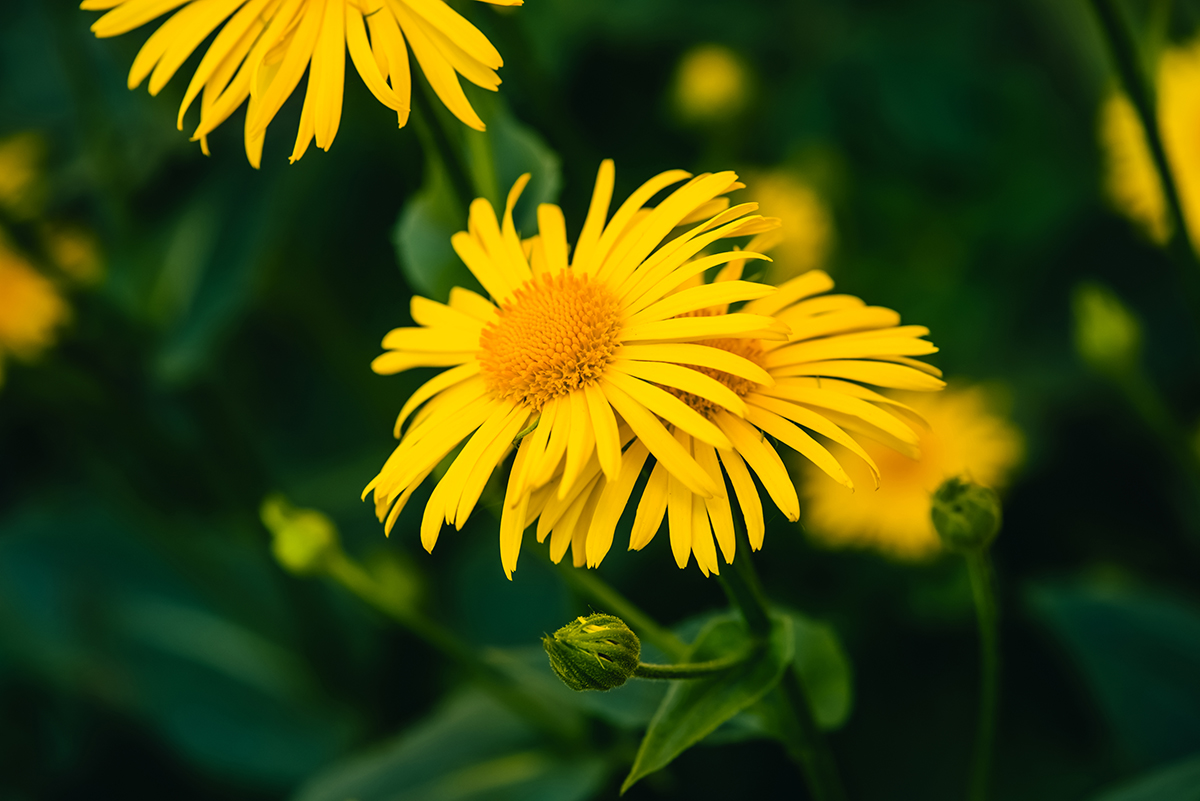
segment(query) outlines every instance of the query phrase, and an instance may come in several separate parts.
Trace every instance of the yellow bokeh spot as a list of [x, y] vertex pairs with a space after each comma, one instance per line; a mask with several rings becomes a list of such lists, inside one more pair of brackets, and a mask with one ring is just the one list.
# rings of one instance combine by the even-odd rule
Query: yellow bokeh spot
[[1023, 455], [1023, 438], [1014, 425], [995, 411], [996, 400], [980, 387], [950, 388], [939, 394], [913, 393], [898, 396], [927, 422], [928, 429], [919, 428], [921, 459], [914, 460], [871, 440], [863, 441], [864, 448], [880, 468], [880, 488], [873, 491], [868, 468], [862, 460], [832, 445], [858, 490], [852, 493], [807, 462], [799, 466], [802, 474], [802, 523], [815, 542], [830, 547], [874, 548], [893, 558], [908, 560], [925, 559], [942, 549], [930, 518], [932, 495], [945, 479], [959, 475], [976, 483], [996, 489], [1002, 488]]
[[759, 246], [770, 247], [773, 260], [768, 269], [769, 283], [778, 284], [813, 269], [824, 269], [835, 239], [832, 218], [825, 204], [812, 187], [790, 172], [781, 169], [752, 176], [748, 179], [754, 187], [760, 213], [781, 220], [781, 227], [774, 233], [770, 244]]
[[[1200, 40], [1185, 47], [1167, 49], [1160, 59], [1157, 75], [1158, 121], [1169, 163], [1180, 197], [1189, 234], [1194, 242], [1200, 241], [1200, 139], [1197, 124], [1200, 119]], [[1106, 190], [1119, 211], [1140, 225], [1155, 242], [1164, 243], [1169, 231], [1165, 200], [1141, 122], [1132, 104], [1124, 94], [1114, 91], [1103, 104], [1100, 120], [1100, 138], [1107, 162]]]
[[525, 404], [539, 410], [546, 402], [599, 380], [618, 349], [621, 327], [620, 302], [606, 286], [585, 275], [563, 272], [556, 275], [544, 274], [529, 281], [502, 305], [496, 320], [485, 327], [479, 340], [481, 371], [489, 389], [501, 398]]
[[35, 216], [40, 212], [44, 197], [44, 183], [41, 179], [43, 162], [45, 157], [45, 143], [39, 135], [33, 132], [24, 132], [0, 140], [0, 207], [13, 216], [23, 219]]
[[47, 223], [42, 227], [41, 238], [44, 246], [55, 266], [71, 279], [81, 284], [95, 284], [104, 277], [104, 265], [99, 246], [94, 235], [84, 229], [70, 225], [54, 223]]
[[676, 75], [674, 97], [677, 108], [685, 119], [703, 122], [721, 120], [737, 115], [746, 105], [750, 88], [749, 73], [742, 60], [729, 48], [721, 45], [707, 44], [694, 47], [683, 56]]
[[3, 380], [3, 361], [9, 355], [28, 360], [35, 358], [54, 342], [56, 328], [66, 320], [69, 314], [69, 307], [52, 282], [40, 274], [24, 259], [0, 242], [0, 381]]

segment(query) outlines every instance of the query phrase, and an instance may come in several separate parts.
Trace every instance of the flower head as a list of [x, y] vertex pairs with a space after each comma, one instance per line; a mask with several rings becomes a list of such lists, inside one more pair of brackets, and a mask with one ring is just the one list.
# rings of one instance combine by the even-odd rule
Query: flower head
[[[1195, 136], [1195, 121], [1200, 115], [1200, 39], [1189, 45], [1165, 49], [1159, 61], [1156, 78], [1158, 122], [1167, 157], [1180, 197], [1191, 241], [1200, 241], [1200, 143]], [[1165, 242], [1169, 232], [1165, 198], [1139, 116], [1127, 96], [1115, 89], [1101, 108], [1100, 137], [1107, 161], [1107, 191], [1118, 209], [1141, 226], [1157, 242]]]
[[824, 269], [836, 237], [831, 214], [827, 206], [818, 193], [798, 176], [787, 170], [775, 169], [748, 178], [755, 188], [755, 198], [764, 214], [778, 217], [782, 223], [780, 228], [772, 234], [771, 253], [774, 260], [769, 267], [768, 274], [773, 283], [779, 283], [813, 269]]
[[[464, 123], [480, 131], [485, 127], [463, 94], [458, 76], [493, 92], [501, 82], [495, 71], [503, 65], [499, 53], [480, 31], [441, 0], [118, 0], [84, 0], [81, 9], [109, 11], [91, 26], [98, 38], [121, 35], [175, 9], [174, 13], [145, 43], [131, 67], [128, 84], [132, 90], [149, 76], [149, 92], [156, 95], [195, 50], [216, 31], [186, 91], [177, 119], [180, 131], [188, 108], [200, 96], [200, 122], [193, 135], [208, 154], [207, 136], [248, 99], [244, 142], [250, 163], [259, 167], [266, 128], [308, 70], [308, 82], [291, 162], [300, 158], [315, 138], [317, 146], [327, 150], [337, 134], [342, 108], [346, 50], [366, 86], [381, 103], [396, 111], [401, 128], [408, 121], [411, 86], [409, 47], [437, 96]], [[520, 5], [523, 0], [481, 0], [498, 5]]]
[[[734, 446], [715, 423], [679, 396], [682, 392], [742, 415], [744, 403], [727, 385], [690, 365], [753, 381], [770, 381], [761, 367], [728, 349], [704, 344], [707, 340], [785, 339], [787, 326], [760, 312], [693, 314], [720, 305], [763, 298], [775, 292], [770, 286], [741, 281], [677, 289], [709, 268], [764, 255], [734, 250], [699, 257], [701, 251], [724, 238], [759, 233], [778, 223], [754, 214], [754, 203], [731, 207], [723, 195], [741, 186], [732, 172], [691, 176], [681, 171], [665, 172], [641, 186], [608, 218], [614, 179], [613, 164], [602, 163], [588, 215], [570, 258], [564, 218], [559, 207], [545, 203], [538, 208], [539, 235], [523, 243], [513, 224], [513, 208], [529, 176], [514, 185], [501, 222], [486, 199], [471, 204], [468, 230], [452, 237], [455, 249], [490, 297], [456, 287], [446, 305], [416, 296], [410, 309], [417, 326], [392, 330], [383, 341], [384, 352], [371, 365], [377, 373], [390, 374], [417, 367], [450, 367], [420, 387], [403, 407], [395, 427], [401, 443], [363, 493], [374, 493], [377, 513], [389, 531], [412, 493], [440, 462], [465, 441], [432, 493], [421, 526], [422, 545], [432, 550], [444, 522], [461, 527], [477, 503], [492, 472], [515, 450], [502, 513], [500, 541], [503, 566], [511, 576], [526, 526], [537, 518], [539, 542], [553, 530], [550, 555], [558, 561], [572, 544], [576, 564], [584, 564], [591, 527], [612, 530], [645, 462], [651, 457], [681, 485], [703, 499], [724, 495], [723, 486], [690, 450], [690, 439], [725, 450]], [[656, 194], [685, 180], [653, 209], [646, 205]]]
[[737, 116], [746, 106], [751, 93], [751, 77], [742, 59], [733, 51], [723, 45], [707, 44], [694, 47], [681, 58], [675, 79], [674, 100], [679, 112], [686, 120], [705, 123], [731, 119]]
[[3, 383], [3, 368], [5, 358], [10, 355], [23, 359], [33, 359], [53, 343], [56, 328], [66, 320], [70, 309], [52, 282], [38, 272], [22, 258], [0, 241], [0, 383]]
[[[805, 527], [816, 542], [833, 547], [873, 547], [892, 557], [912, 560], [926, 558], [942, 548], [930, 518], [931, 497], [947, 478], [959, 476], [992, 488], [1003, 488], [1024, 451], [1021, 435], [1013, 425], [993, 411], [994, 401], [979, 387], [952, 388], [936, 395], [903, 395], [904, 404], [892, 400], [892, 408], [909, 418], [922, 419], [927, 423], [916, 428], [920, 439], [894, 451], [877, 442], [864, 442], [864, 447], [878, 466], [881, 480], [878, 491], [849, 493], [808, 464], [801, 467]], [[846, 464], [855, 480], [867, 473], [859, 464]]]

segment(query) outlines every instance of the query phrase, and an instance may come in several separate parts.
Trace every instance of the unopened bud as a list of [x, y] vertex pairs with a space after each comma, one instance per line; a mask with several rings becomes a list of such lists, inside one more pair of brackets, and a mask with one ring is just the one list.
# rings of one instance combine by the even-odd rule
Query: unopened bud
[[279, 563], [292, 573], [303, 574], [318, 572], [326, 567], [330, 557], [338, 551], [339, 545], [337, 529], [333, 522], [324, 514], [315, 510], [294, 508], [282, 495], [272, 495], [264, 500], [260, 512], [262, 522], [273, 535], [272, 550]]
[[1102, 373], [1121, 373], [1133, 366], [1138, 359], [1140, 348], [1140, 327], [1138, 321], [1111, 290], [1099, 284], [1085, 283], [1076, 287], [1072, 299], [1075, 327], [1074, 331], [1075, 345], [1079, 354], [1092, 369]]
[[581, 617], [561, 628], [552, 635], [543, 637], [543, 644], [554, 672], [567, 686], [576, 691], [593, 690], [608, 690], [622, 685], [633, 675], [639, 663], [640, 641], [624, 622], [615, 616], [604, 614], [593, 614], [586, 617]]
[[986, 548], [993, 540], [999, 531], [1002, 519], [1001, 504], [995, 492], [989, 488], [957, 478], [947, 479], [933, 495], [931, 514], [932, 522], [942, 543], [947, 549], [957, 551], [971, 551]]

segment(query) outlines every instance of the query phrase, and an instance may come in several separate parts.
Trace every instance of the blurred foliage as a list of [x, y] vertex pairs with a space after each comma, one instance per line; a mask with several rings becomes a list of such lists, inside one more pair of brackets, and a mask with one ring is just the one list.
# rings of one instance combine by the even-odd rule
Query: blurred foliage
[[[461, 272], [447, 239], [466, 219], [415, 124], [404, 130], [350, 73], [338, 142], [289, 167], [286, 123], [268, 137], [261, 172], [245, 164], [240, 113], [210, 136], [210, 159], [173, 124], [186, 81], [178, 77], [157, 97], [125, 89], [125, 74], [146, 32], [97, 42], [87, 30], [93, 17], [66, 0], [0, 2], [0, 137], [35, 135], [39, 173], [0, 225], [30, 261], [71, 288], [72, 320], [37, 364], [10, 363], [0, 395], [0, 799], [327, 799], [571, 799], [613, 795], [664, 689], [650, 682], [570, 699], [545, 666], [537, 638], [588, 608], [532, 550], [511, 584], [496, 563], [494, 523], [481, 514], [426, 556], [416, 540], [420, 493], [387, 541], [359, 492], [389, 451], [393, 415], [426, 374], [379, 378], [367, 368], [385, 331], [406, 322], [412, 292], [441, 296]], [[948, 376], [1007, 384], [1030, 451], [1005, 501], [1005, 533], [996, 544], [1005, 653], [995, 796], [1014, 799], [1106, 798], [1191, 799], [1200, 739], [1200, 600], [1195, 581], [1200, 509], [1174, 458], [1116, 389], [1090, 373], [1073, 349], [1072, 290], [1083, 280], [1105, 284], [1141, 322], [1145, 373], [1188, 432], [1200, 421], [1200, 349], [1163, 252], [1106, 206], [1095, 120], [1111, 77], [1084, 2], [617, 0], [529, 0], [522, 9], [464, 8], [506, 56], [500, 98], [471, 97], [492, 129], [485, 137], [454, 128], [479, 191], [497, 201], [520, 171], [536, 174], [518, 215], [526, 232], [537, 201], [560, 196], [573, 237], [581, 223], [599, 159], [616, 158], [618, 196], [662, 169], [786, 171], [821, 197], [838, 238], [828, 263], [841, 288], [930, 327]], [[769, 521], [762, 571], [774, 599], [819, 621], [830, 658], [804, 677], [830, 688], [817, 712], [830, 727], [855, 709], [831, 740], [853, 798], [960, 798], [974, 717], [977, 670], [969, 584], [955, 559], [901, 567], [872, 554], [822, 551], [779, 515]], [[588, 717], [589, 749], [556, 749], [468, 684], [462, 670], [337, 587], [287, 574], [276, 565], [258, 507], [274, 491], [328, 515], [357, 559], [385, 550], [419, 566], [430, 612], [504, 668]], [[770, 722], [750, 708], [628, 792], [627, 799], [775, 797], [798, 782], [781, 748], [760, 738]], [[637, 554], [611, 553], [601, 574], [668, 625], [724, 605], [719, 587], [672, 565], [665, 536]], [[755, 90], [730, 123], [694, 125], [678, 116], [671, 95], [683, 55], [710, 43], [737, 56]], [[76, 280], [47, 230], [79, 231], [98, 267]], [[1180, 0], [1165, 36], [1181, 42], [1200, 26], [1200, 5]], [[1135, 19], [1147, 20], [1156, 2], [1129, 0]], [[279, 117], [295, 121], [301, 102], [293, 96]]]

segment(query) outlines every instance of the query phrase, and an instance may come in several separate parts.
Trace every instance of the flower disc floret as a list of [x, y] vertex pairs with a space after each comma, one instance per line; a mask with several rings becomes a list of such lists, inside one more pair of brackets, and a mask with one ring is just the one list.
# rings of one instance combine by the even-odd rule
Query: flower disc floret
[[595, 384], [603, 375], [617, 352], [621, 327], [620, 302], [607, 287], [588, 276], [564, 273], [535, 277], [513, 293], [511, 299], [503, 303], [494, 321], [485, 326], [481, 335], [479, 359], [483, 376], [489, 390], [503, 400], [518, 402], [540, 411], [548, 401]]

